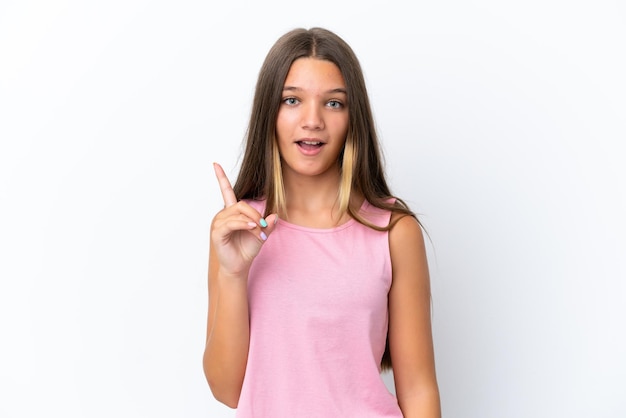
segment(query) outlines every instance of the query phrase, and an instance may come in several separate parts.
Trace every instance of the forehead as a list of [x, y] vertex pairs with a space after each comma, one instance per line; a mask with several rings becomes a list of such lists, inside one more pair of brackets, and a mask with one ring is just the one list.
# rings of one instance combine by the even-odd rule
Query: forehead
[[293, 62], [287, 75], [285, 82], [285, 87], [294, 87], [306, 89], [309, 88], [319, 88], [330, 89], [345, 88], [345, 82], [340, 70], [335, 64], [329, 61], [313, 58], [299, 58]]

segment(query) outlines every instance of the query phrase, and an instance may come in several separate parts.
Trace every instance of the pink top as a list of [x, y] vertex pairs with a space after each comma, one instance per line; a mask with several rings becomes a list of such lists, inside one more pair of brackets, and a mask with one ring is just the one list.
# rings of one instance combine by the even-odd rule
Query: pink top
[[[391, 264], [387, 232], [377, 231], [352, 220], [332, 229], [316, 229], [299, 226], [281, 220], [254, 261], [249, 275], [250, 343], [247, 368], [237, 411], [237, 418], [257, 418], [402, 417], [396, 398], [388, 391], [380, 376], [380, 363], [385, 347], [388, 323], [388, 293], [391, 283]], [[360, 210], [375, 225], [387, 226], [391, 212], [378, 209], [365, 202]], [[254, 207], [263, 214], [264, 201], [248, 201]]]

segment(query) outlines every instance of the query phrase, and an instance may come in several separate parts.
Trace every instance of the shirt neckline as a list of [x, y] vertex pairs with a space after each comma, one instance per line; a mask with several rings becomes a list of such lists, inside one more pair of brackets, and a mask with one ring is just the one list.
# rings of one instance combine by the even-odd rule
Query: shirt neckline
[[[319, 233], [327, 233], [336, 232], [347, 228], [353, 225], [357, 222], [355, 218], [351, 218], [342, 224], [329, 228], [318, 228], [310, 227], [292, 223], [286, 220], [279, 219], [278, 223], [290, 228], [293, 229], [306, 232]], [[363, 212], [369, 204], [366, 199], [364, 199], [359, 211]]]

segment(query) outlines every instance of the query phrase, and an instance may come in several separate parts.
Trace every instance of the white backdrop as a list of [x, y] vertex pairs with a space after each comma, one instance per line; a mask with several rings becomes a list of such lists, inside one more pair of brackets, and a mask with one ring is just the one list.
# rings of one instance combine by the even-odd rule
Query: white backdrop
[[625, 257], [626, 253], [625, 141], [626, 137], [626, 6], [619, 0], [501, 2], [481, 0], [405, 3], [364, 1], [298, 3], [284, 1], [230, 2], [121, 0], [93, 2], [3, 0], [0, 9], [0, 417], [234, 417], [234, 412], [213, 400], [200, 367], [205, 333], [208, 232], [210, 219], [222, 204], [210, 162], [220, 161], [234, 179], [256, 76], [264, 55], [279, 35], [294, 27], [325, 26], [351, 43], [365, 70], [393, 189], [419, 212], [432, 240], [429, 244], [433, 289], [436, 354], [444, 416], [469, 418], [626, 417]]

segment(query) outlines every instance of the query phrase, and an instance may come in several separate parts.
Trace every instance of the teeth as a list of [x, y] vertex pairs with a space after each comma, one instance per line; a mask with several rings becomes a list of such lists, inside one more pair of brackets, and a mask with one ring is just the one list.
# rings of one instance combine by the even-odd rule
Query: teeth
[[318, 141], [317, 141], [300, 141], [304, 144], [309, 145], [318, 145], [322, 143]]

